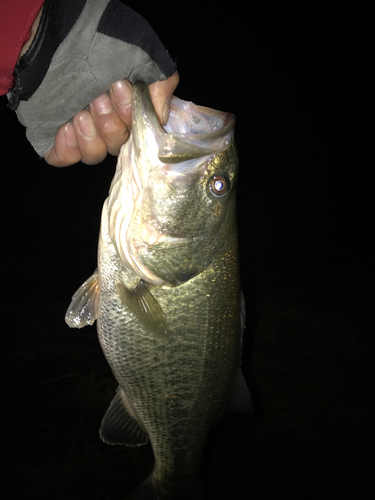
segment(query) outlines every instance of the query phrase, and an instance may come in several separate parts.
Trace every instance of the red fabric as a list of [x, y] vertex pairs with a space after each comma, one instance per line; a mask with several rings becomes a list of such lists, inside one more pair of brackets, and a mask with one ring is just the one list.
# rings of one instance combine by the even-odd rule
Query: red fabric
[[23, 45], [29, 39], [31, 27], [40, 9], [45, 0], [0, 0], [0, 95], [7, 93], [11, 88], [13, 84], [13, 73]]

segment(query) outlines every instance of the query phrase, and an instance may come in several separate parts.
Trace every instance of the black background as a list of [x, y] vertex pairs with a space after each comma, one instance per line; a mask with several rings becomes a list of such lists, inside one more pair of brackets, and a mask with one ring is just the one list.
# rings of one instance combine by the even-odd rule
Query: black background
[[[263, 12], [228, 4], [225, 8], [196, 1], [177, 6], [172, 1], [149, 5], [127, 2], [150, 21], [178, 66], [181, 80], [175, 95], [199, 104], [236, 113], [236, 139], [240, 157], [238, 208], [242, 284], [247, 302], [248, 317], [242, 366], [254, 397], [256, 417], [234, 416], [226, 419], [212, 436], [204, 472], [205, 487], [213, 499], [277, 499], [330, 498], [349, 493], [356, 498], [373, 498], [374, 337], [372, 324], [373, 302], [373, 224], [370, 161], [364, 152], [368, 141], [361, 113], [367, 114], [366, 69], [369, 64], [364, 55], [369, 39], [366, 23], [367, 13], [308, 8]], [[1, 97], [2, 178], [1, 182], [2, 380], [5, 456], [10, 467], [5, 485], [8, 499], [122, 499], [146, 473], [151, 461], [150, 449], [112, 448], [100, 442], [97, 430], [116, 385], [101, 353], [94, 328], [72, 332], [64, 323], [64, 314], [73, 292], [94, 271], [101, 209], [114, 171], [115, 159], [110, 156], [98, 166], [79, 165], [63, 169], [52, 168], [39, 159], [26, 140], [22, 127]]]

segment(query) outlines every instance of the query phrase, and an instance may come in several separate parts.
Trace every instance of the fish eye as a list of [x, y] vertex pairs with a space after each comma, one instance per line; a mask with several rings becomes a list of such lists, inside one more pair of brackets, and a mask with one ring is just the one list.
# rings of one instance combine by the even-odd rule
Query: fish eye
[[209, 182], [209, 186], [212, 193], [215, 197], [219, 197], [224, 195], [229, 191], [230, 185], [229, 180], [222, 176], [217, 175], [212, 177], [211, 178]]

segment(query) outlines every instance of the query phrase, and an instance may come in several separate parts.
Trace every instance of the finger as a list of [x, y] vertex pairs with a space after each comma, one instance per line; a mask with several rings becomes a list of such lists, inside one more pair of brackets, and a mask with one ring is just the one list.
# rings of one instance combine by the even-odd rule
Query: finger
[[121, 146], [125, 143], [129, 136], [129, 132], [127, 127], [117, 114], [112, 104], [110, 97], [105, 93], [93, 101], [90, 105], [90, 110], [94, 123], [96, 129], [100, 136], [106, 144], [109, 153], [113, 155], [118, 155], [120, 151]]
[[158, 81], [150, 85], [149, 86], [150, 93], [152, 102], [161, 124], [164, 125], [167, 123], [169, 114], [169, 106], [173, 93], [179, 82], [179, 76], [176, 71], [173, 75], [166, 80]]
[[119, 80], [111, 85], [110, 90], [110, 98], [113, 106], [117, 114], [120, 118], [125, 124], [129, 131], [131, 128], [132, 117], [131, 115], [132, 105], [131, 107], [132, 100], [132, 85], [126, 80]]
[[92, 117], [89, 111], [84, 110], [76, 114], [73, 119], [73, 124], [76, 134], [78, 146], [81, 154], [81, 162], [91, 165], [101, 162], [107, 156], [107, 146], [105, 142], [101, 137], [97, 131]]
[[81, 160], [81, 154], [79, 150], [75, 131], [73, 126], [70, 122], [61, 126], [55, 137], [54, 146], [50, 150], [45, 153], [44, 158], [47, 163], [53, 166], [60, 167], [68, 166], [76, 163]]

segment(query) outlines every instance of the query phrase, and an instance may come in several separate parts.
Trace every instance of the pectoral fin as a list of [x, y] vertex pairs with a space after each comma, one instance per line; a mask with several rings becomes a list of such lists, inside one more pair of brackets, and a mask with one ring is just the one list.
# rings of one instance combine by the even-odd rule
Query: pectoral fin
[[65, 315], [65, 320], [68, 326], [72, 328], [81, 328], [87, 325], [92, 325], [97, 318], [98, 310], [99, 289], [97, 275], [97, 269], [92, 276], [82, 284], [80, 288], [75, 293]]
[[125, 394], [119, 386], [117, 391], [102, 421], [100, 432], [101, 439], [108, 444], [121, 444], [129, 446], [141, 446], [148, 443], [149, 439], [148, 435], [140, 426], [136, 419], [129, 413], [130, 408]]
[[129, 308], [143, 326], [154, 336], [163, 339], [167, 333], [166, 319], [162, 310], [157, 301], [147, 287], [145, 283], [141, 280], [131, 291], [122, 283], [119, 283], [117, 287], [121, 300], [125, 306]]

